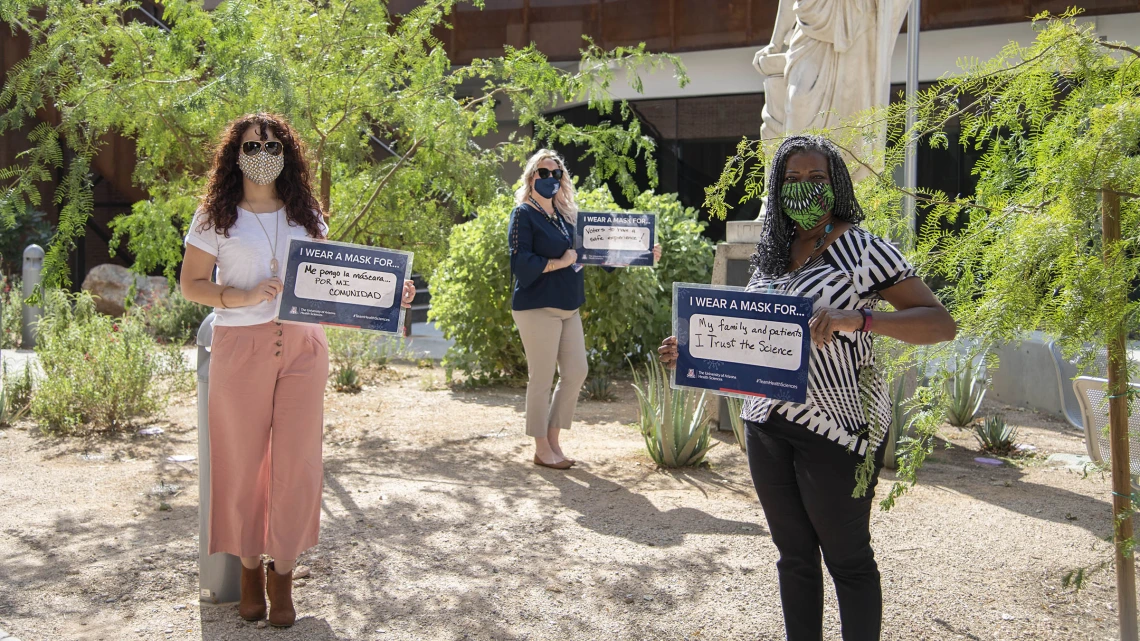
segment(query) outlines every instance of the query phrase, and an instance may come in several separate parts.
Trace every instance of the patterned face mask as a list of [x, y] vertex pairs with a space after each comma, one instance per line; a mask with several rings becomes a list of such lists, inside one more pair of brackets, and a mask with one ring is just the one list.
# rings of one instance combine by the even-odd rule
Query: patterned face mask
[[814, 182], [796, 182], [782, 184], [780, 196], [782, 208], [786, 215], [805, 229], [810, 229], [816, 226], [820, 219], [832, 209], [835, 201], [834, 193], [830, 184]]
[[258, 154], [250, 155], [243, 153], [239, 153], [238, 165], [245, 176], [258, 185], [267, 185], [274, 182], [283, 169], [284, 161], [284, 154], [272, 155], [263, 149]]

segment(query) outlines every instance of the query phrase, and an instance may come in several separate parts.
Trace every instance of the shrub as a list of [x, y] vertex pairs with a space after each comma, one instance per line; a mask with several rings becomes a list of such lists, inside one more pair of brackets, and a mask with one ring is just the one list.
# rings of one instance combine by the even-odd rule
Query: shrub
[[0, 349], [17, 349], [21, 346], [22, 316], [22, 283], [17, 277], [8, 277], [0, 270]]
[[989, 453], [1001, 456], [1008, 456], [1014, 453], [1016, 449], [1017, 428], [1007, 424], [1003, 415], [1000, 414], [986, 418], [983, 424], [975, 427], [975, 436], [982, 450]]
[[73, 295], [53, 289], [45, 296], [43, 316], [39, 324], [36, 352], [44, 375], [37, 382], [31, 402], [32, 414], [47, 432], [66, 434], [83, 427], [95, 430], [113, 431], [127, 426], [134, 418], [148, 416], [160, 410], [165, 399], [162, 383], [185, 371], [180, 350], [174, 346], [160, 347], [148, 332], [140, 317], [129, 314], [119, 320], [96, 312], [91, 294], [84, 292]]
[[31, 364], [29, 360], [25, 365], [22, 375], [10, 375], [6, 363], [0, 365], [0, 426], [8, 426], [21, 419], [29, 408], [32, 390], [32, 379]]
[[[443, 361], [446, 368], [463, 370], [473, 381], [526, 378], [525, 354], [510, 312], [511, 281], [507, 233], [513, 200], [502, 194], [477, 212], [476, 218], [452, 229], [447, 256], [431, 277], [432, 305], [430, 315], [445, 335], [456, 342]], [[611, 370], [623, 367], [627, 359], [642, 359], [655, 353], [657, 343], [670, 333], [672, 282], [707, 282], [712, 274], [713, 244], [701, 235], [704, 226], [694, 208], [684, 208], [674, 195], [656, 195], [646, 191], [635, 199], [634, 210], [657, 213], [658, 242], [663, 245], [663, 258], [654, 269], [618, 269], [611, 273], [592, 268], [586, 270], [586, 302], [581, 311], [591, 368]], [[620, 211], [607, 188], [578, 192], [582, 210]]]
[[666, 368], [654, 358], [650, 358], [647, 366], [644, 389], [635, 369], [634, 387], [639, 401], [639, 426], [651, 458], [660, 466], [673, 468], [702, 465], [707, 452], [717, 443], [711, 439], [710, 431], [712, 416], [707, 410], [707, 393], [688, 389], [671, 389]]
[[381, 336], [365, 331], [335, 328], [326, 328], [332, 377], [334, 386], [338, 391], [352, 393], [360, 391], [364, 382], [362, 374], [370, 368], [382, 368], [394, 359], [407, 356], [407, 350], [401, 338], [397, 337]]
[[185, 299], [177, 287], [170, 291], [168, 296], [155, 303], [136, 310], [142, 317], [149, 332], [161, 341], [181, 345], [189, 344], [193, 341], [202, 322], [212, 310], [208, 307]]

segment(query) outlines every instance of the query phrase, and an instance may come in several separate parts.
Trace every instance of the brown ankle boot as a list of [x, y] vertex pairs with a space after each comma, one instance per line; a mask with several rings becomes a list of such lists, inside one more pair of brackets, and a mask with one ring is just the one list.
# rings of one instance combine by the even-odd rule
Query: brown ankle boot
[[266, 614], [265, 583], [266, 584], [264, 568], [260, 563], [256, 569], [248, 569], [242, 566], [241, 577], [241, 594], [239, 608], [239, 616], [248, 621], [257, 621], [265, 618]]
[[291, 594], [293, 570], [283, 574], [277, 574], [274, 563], [270, 562], [268, 566], [266, 589], [270, 604], [270, 610], [268, 620], [270, 625], [278, 627], [288, 627], [294, 624], [296, 616]]

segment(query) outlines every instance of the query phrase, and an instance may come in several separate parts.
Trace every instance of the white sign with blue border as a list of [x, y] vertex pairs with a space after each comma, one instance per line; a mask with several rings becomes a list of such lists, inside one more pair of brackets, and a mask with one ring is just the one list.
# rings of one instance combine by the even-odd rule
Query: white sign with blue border
[[577, 264], [619, 267], [654, 265], [652, 250], [656, 242], [656, 215], [651, 213], [589, 212], [578, 212], [576, 221], [574, 247], [578, 255]]
[[797, 403], [806, 402], [810, 348], [810, 333], [808, 325], [814, 307], [811, 298], [776, 293], [746, 292], [744, 288], [701, 284], [674, 283], [673, 309], [678, 351], [673, 386], [701, 389], [724, 395], [742, 397], [764, 397]]
[[404, 309], [401, 304], [404, 281], [411, 277], [413, 253], [338, 242], [292, 238], [289, 243], [282, 293], [278, 298], [278, 321], [285, 322], [328, 325], [402, 335], [404, 326]]

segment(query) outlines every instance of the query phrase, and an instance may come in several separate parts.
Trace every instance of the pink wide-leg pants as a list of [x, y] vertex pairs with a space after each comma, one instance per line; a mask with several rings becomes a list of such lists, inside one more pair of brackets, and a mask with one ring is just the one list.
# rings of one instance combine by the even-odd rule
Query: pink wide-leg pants
[[323, 473], [322, 457], [323, 401], [329, 366], [327, 341], [322, 327], [271, 322], [252, 326], [215, 326], [210, 365], [209, 416], [211, 471], [209, 530], [209, 553], [224, 552], [244, 557], [266, 554], [279, 559], [295, 559], [318, 541]]

